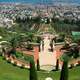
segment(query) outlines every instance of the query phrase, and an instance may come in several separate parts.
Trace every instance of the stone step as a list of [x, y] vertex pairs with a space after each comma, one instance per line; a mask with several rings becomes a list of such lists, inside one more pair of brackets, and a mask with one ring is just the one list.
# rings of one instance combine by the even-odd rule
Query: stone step
[[39, 55], [40, 68], [43, 70], [51, 70], [55, 67], [53, 66], [56, 66], [56, 52], [52, 53], [53, 52], [41, 52]]
[[40, 68], [41, 70], [50, 71], [56, 68], [54, 67], [56, 66], [50, 65], [46, 64], [48, 65], [44, 65], [40, 66]]

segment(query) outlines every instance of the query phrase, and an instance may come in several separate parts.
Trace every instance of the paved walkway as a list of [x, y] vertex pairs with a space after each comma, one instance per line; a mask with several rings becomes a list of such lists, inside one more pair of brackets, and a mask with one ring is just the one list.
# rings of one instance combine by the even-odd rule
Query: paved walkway
[[43, 42], [44, 40], [44, 50], [41, 50], [41, 52], [39, 54], [40, 68], [43, 70], [49, 70], [49, 71], [53, 69], [55, 67], [56, 63], [56, 51], [55, 50], [52, 52], [49, 51], [50, 47], [50, 42], [49, 35], [45, 35], [44, 38]]

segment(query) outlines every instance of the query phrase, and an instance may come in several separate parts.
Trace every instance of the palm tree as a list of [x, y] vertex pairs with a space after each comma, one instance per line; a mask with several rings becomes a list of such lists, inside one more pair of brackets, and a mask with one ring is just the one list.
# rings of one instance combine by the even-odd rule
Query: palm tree
[[9, 48], [8, 55], [9, 57], [11, 54], [14, 55], [16, 54], [16, 49], [19, 45], [19, 35], [16, 34], [18, 33], [14, 34], [13, 34], [8, 37], [10, 38], [7, 38], [8, 45], [6, 46]]
[[34, 34], [31, 32], [32, 33], [28, 32], [27, 35], [27, 48], [28, 50], [32, 50], [33, 49], [32, 44], [29, 44], [34, 41], [33, 37], [34, 39]]
[[17, 41], [16, 37], [12, 37], [14, 38], [10, 38], [12, 39], [9, 41], [10, 43], [11, 48], [12, 46], [11, 53], [14, 54], [16, 53]]

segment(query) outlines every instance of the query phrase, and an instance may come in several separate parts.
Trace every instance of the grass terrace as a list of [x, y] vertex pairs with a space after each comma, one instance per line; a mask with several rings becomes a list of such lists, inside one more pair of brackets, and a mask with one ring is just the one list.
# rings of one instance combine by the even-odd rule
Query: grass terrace
[[[23, 69], [16, 66], [11, 65], [13, 64], [8, 63], [4, 60], [3, 59], [0, 55], [0, 80], [29, 80], [29, 70], [27, 69]], [[45, 80], [46, 77], [51, 77], [55, 80], [59, 80], [60, 75], [60, 71], [56, 72], [58, 71], [54, 72], [56, 71], [53, 71], [49, 73], [43, 71], [39, 71], [41, 72], [38, 72], [38, 79], [41, 80]], [[69, 80], [80, 80], [80, 66], [79, 66], [77, 67], [76, 67], [72, 69], [69, 70]]]

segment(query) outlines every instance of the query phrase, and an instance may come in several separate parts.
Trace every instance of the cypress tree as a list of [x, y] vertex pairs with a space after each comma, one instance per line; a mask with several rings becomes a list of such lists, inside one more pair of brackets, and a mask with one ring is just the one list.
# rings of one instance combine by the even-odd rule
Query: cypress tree
[[34, 60], [30, 60], [30, 80], [38, 80], [37, 77], [37, 72], [36, 72]]
[[63, 63], [61, 73], [60, 80], [68, 80], [68, 62], [69, 58], [67, 54], [69, 52], [65, 52], [62, 57]]
[[39, 59], [38, 61], [37, 59], [37, 70], [40, 71]]
[[63, 64], [61, 72], [60, 80], [68, 80], [68, 61], [64, 61]]
[[56, 64], [56, 72], [59, 68], [59, 59], [57, 59]]

